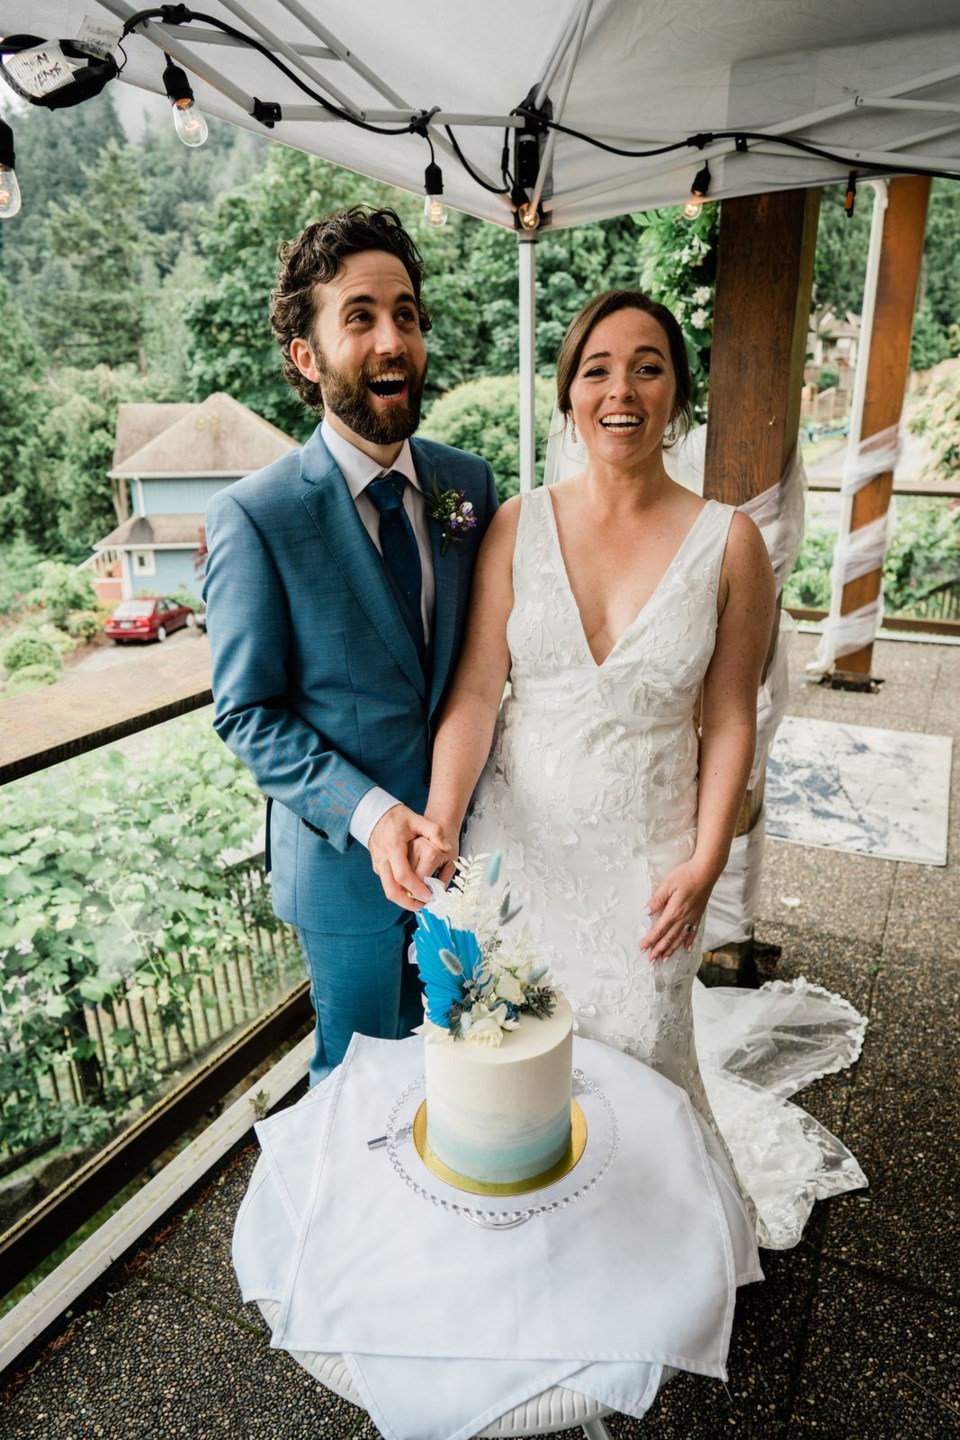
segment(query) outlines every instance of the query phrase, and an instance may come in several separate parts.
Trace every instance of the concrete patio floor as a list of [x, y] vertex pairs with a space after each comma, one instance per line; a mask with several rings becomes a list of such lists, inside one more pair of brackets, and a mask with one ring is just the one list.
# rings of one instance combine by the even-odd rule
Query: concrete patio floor
[[[960, 945], [960, 765], [953, 766], [949, 865], [940, 869], [769, 842], [757, 927], [758, 938], [783, 945], [780, 978], [801, 975], [847, 996], [871, 1018], [863, 1056], [853, 1071], [823, 1080], [803, 1093], [802, 1103], [855, 1152], [870, 1180], [870, 1189], [818, 1205], [799, 1247], [787, 1253], [764, 1253], [765, 1283], [740, 1291], [729, 1360], [729, 1392], [717, 1382], [681, 1374], [664, 1388], [644, 1423], [617, 1417], [607, 1421], [615, 1440], [711, 1440], [715, 1437], [844, 1437], [849, 1440], [935, 1440], [959, 1433], [957, 1156], [960, 1035], [956, 1022]], [[16, 1374], [0, 1376], [0, 1435], [6, 1440], [157, 1440], [228, 1436], [243, 1440], [377, 1440], [368, 1417], [319, 1387], [287, 1354], [271, 1350], [259, 1311], [243, 1306], [229, 1261], [232, 1224], [257, 1154], [246, 1144], [144, 1244], [111, 1271]], [[794, 649], [792, 713], [896, 729], [960, 735], [960, 646], [880, 642], [874, 669], [887, 683], [875, 697], [805, 686], [801, 675], [816, 641], [801, 635]]]

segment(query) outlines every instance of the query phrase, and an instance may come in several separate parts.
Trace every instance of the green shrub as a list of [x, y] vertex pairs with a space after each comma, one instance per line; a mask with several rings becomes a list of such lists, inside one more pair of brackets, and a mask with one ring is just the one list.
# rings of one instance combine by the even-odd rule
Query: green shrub
[[201, 607], [201, 602], [199, 597], [193, 593], [185, 589], [180, 589], [169, 594], [168, 598], [177, 604], [186, 606], [196, 613]]
[[[519, 378], [514, 375], [482, 378], [462, 384], [449, 391], [433, 405], [420, 433], [429, 438], [481, 455], [492, 465], [499, 499], [503, 500], [519, 491]], [[554, 384], [539, 376], [536, 380], [537, 438], [537, 472], [541, 476], [555, 395]]]
[[61, 660], [58, 650], [50, 641], [34, 634], [20, 634], [8, 642], [3, 652], [3, 663], [6, 670], [12, 673], [31, 667], [42, 666], [57, 672], [61, 667]]
[[56, 683], [60, 679], [61, 671], [53, 666], [39, 663], [23, 666], [15, 671], [7, 683], [5, 693], [9, 696], [26, 692]]
[[66, 625], [67, 633], [73, 638], [88, 642], [92, 641], [103, 629], [103, 618], [97, 610], [74, 610], [66, 617]]
[[31, 597], [33, 602], [43, 607], [55, 625], [64, 626], [71, 611], [94, 608], [96, 601], [96, 592], [90, 575], [63, 562], [47, 560], [38, 564], [39, 582]]
[[817, 384], [818, 391], [823, 391], [837, 386], [839, 379], [839, 368], [835, 365], [826, 363], [821, 366]]

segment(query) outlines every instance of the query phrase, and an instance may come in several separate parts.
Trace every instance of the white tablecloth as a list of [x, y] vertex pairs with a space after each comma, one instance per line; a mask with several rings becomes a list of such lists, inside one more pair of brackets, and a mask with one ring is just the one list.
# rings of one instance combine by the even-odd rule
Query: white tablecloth
[[273, 1300], [281, 1304], [272, 1344], [289, 1350], [343, 1352], [372, 1417], [386, 1440], [465, 1440], [510, 1408], [560, 1382], [624, 1413], [640, 1416], [653, 1400], [664, 1364], [723, 1379], [737, 1284], [762, 1278], [753, 1230], [714, 1144], [682, 1091], [632, 1058], [588, 1040], [575, 1039], [574, 1063], [602, 1090], [617, 1115], [620, 1147], [597, 1187], [558, 1212], [537, 1215], [515, 1230], [489, 1231], [436, 1207], [404, 1183], [383, 1150], [368, 1151], [366, 1140], [382, 1133], [398, 1095], [422, 1072], [422, 1041], [390, 1042], [355, 1036], [343, 1065], [299, 1104], [256, 1127], [263, 1149], [236, 1223], [233, 1258], [245, 1301]]

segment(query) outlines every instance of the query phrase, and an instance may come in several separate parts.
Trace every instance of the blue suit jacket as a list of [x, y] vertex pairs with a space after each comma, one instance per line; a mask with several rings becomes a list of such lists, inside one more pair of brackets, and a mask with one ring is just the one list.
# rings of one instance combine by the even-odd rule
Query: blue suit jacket
[[268, 814], [268, 865], [273, 871], [274, 907], [280, 917], [306, 929], [347, 934], [375, 933], [396, 921], [399, 911], [384, 895], [366, 849], [349, 835], [349, 818], [362, 795], [376, 783], [422, 813], [428, 790], [432, 728], [460, 646], [476, 552], [497, 503], [490, 465], [478, 457], [425, 439], [410, 442], [422, 489], [463, 489], [474, 506], [479, 524], [441, 554], [439, 524], [429, 521], [437, 592], [427, 678], [390, 588], [378, 553], [363, 525], [348, 487], [317, 430], [303, 448], [217, 493], [207, 506], [205, 594], [212, 656], [216, 730], [272, 801]]

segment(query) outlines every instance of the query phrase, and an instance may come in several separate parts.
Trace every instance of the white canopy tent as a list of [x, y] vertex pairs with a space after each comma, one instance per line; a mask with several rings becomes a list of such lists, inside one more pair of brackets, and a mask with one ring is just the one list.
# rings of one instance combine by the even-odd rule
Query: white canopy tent
[[[373, 124], [397, 128], [438, 106], [429, 128], [443, 172], [445, 199], [457, 209], [512, 228], [511, 200], [484, 190], [453, 156], [444, 128], [449, 123], [475, 172], [500, 189], [504, 127], [523, 128], [523, 119], [511, 113], [533, 93], [538, 106], [550, 101], [554, 121], [618, 148], [641, 152], [679, 143], [678, 149], [644, 158], [620, 157], [553, 130], [547, 137], [535, 190], [542, 193], [549, 224], [561, 227], [684, 201], [704, 160], [710, 161], [712, 199], [837, 182], [854, 166], [960, 172], [960, 13], [954, 0], [805, 0], [797, 4], [734, 0], [698, 6], [667, 0], [484, 0], [484, 4], [337, 0], [204, 0], [199, 9], [255, 37], [328, 101]], [[152, 19], [125, 40], [122, 81], [162, 94], [163, 49], [189, 72], [202, 110], [257, 130], [252, 97], [281, 105], [282, 116], [271, 132], [280, 141], [414, 192], [422, 190], [428, 150], [420, 135], [380, 136], [333, 117], [262, 56], [204, 23], [173, 25]], [[138, 10], [124, 0], [0, 0], [0, 34], [27, 33], [49, 40], [76, 37], [86, 17], [115, 30]], [[838, 162], [786, 147], [785, 136], [843, 157]], [[738, 150], [732, 131], [756, 135]], [[691, 137], [715, 136], [701, 146], [684, 143]]]
[[[431, 144], [442, 168], [444, 201], [463, 212], [514, 229], [516, 205], [524, 202], [553, 229], [685, 201], [706, 162], [711, 199], [844, 182], [851, 169], [888, 174], [911, 169], [960, 175], [960, 17], [955, 0], [810, 0], [793, 4], [735, 0], [694, 7], [667, 0], [484, 0], [484, 4], [337, 0], [205, 0], [201, 12], [252, 37], [293, 72], [285, 75], [264, 55], [204, 19], [181, 25], [153, 13], [115, 48], [121, 26], [139, 11], [124, 0], [0, 0], [0, 33], [69, 40], [100, 26], [103, 49], [125, 58], [120, 81], [162, 94], [163, 51], [188, 73], [200, 110], [259, 131], [258, 102], [280, 108], [270, 132], [277, 140], [413, 192], [422, 191]], [[534, 245], [520, 246], [521, 472], [526, 487], [534, 476]], [[514, 113], [530, 105], [563, 132]], [[304, 94], [293, 75], [335, 110]], [[527, 158], [521, 172], [515, 146], [519, 136]], [[423, 134], [405, 130], [419, 121]]]

